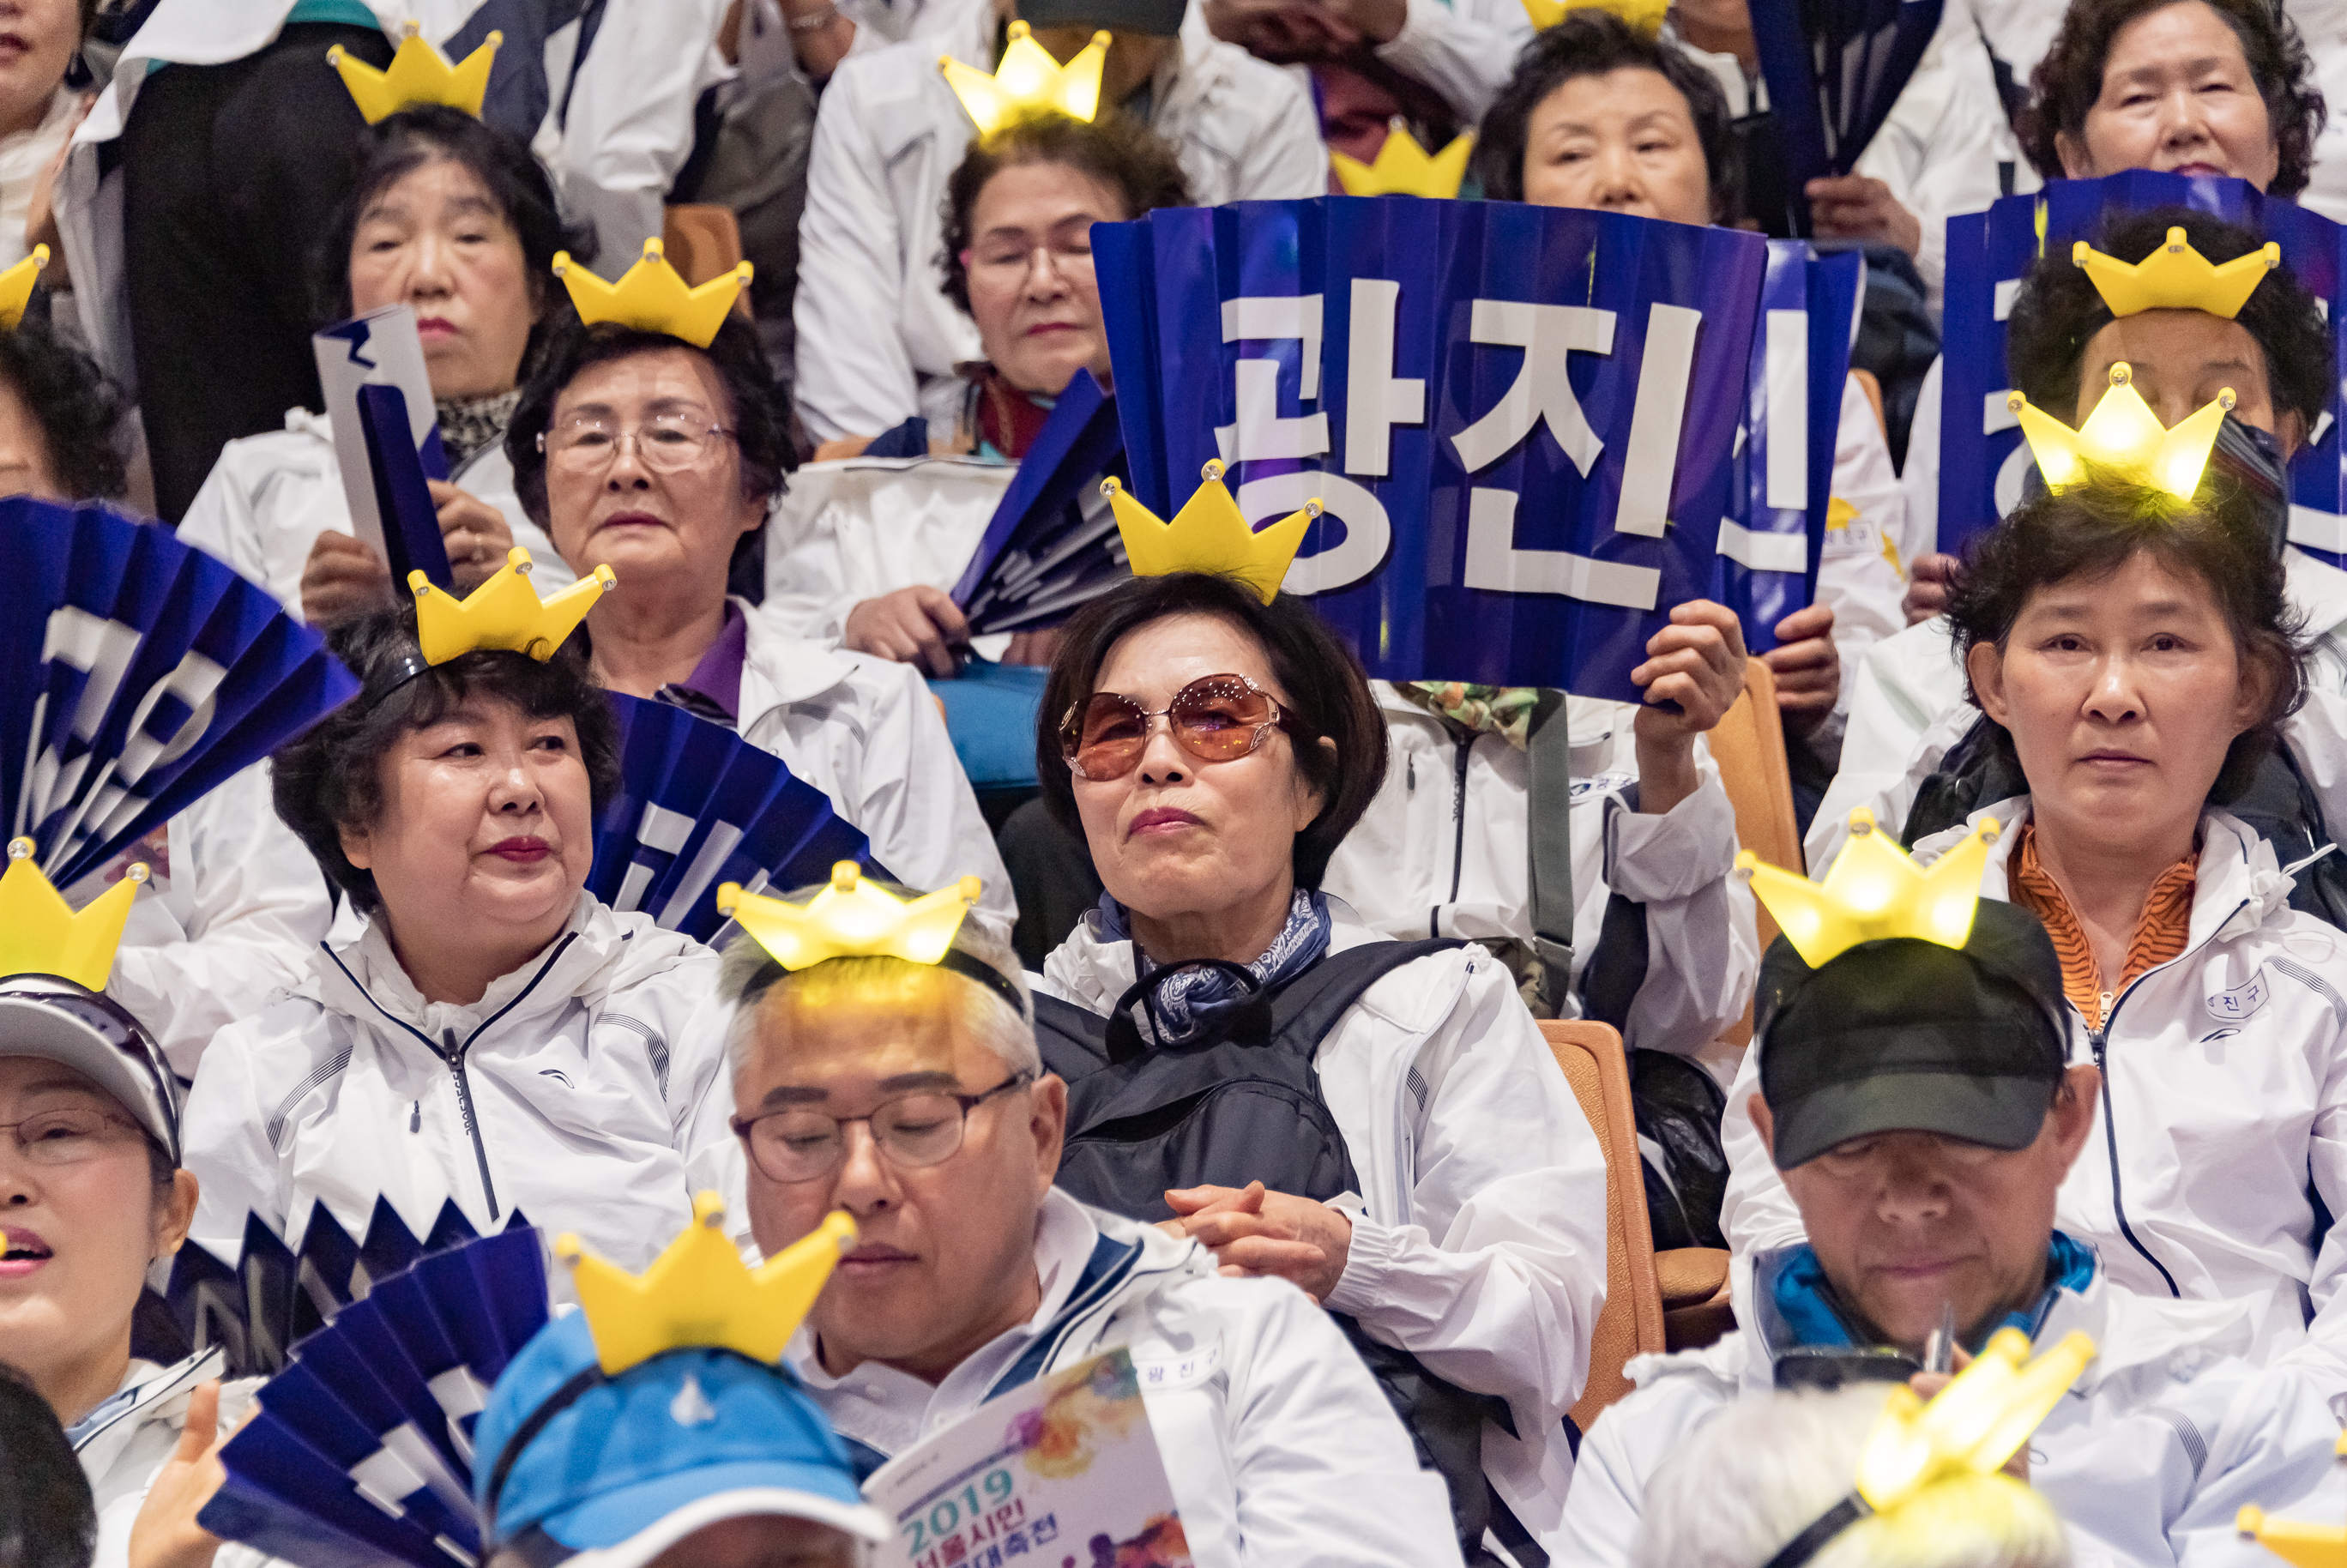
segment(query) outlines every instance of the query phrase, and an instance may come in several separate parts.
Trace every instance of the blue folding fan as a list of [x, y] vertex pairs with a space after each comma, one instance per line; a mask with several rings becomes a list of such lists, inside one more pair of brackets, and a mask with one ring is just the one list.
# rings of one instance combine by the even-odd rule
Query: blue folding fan
[[713, 903], [717, 887], [732, 881], [754, 893], [770, 886], [787, 889], [825, 881], [838, 860], [860, 861], [874, 876], [888, 876], [873, 861], [866, 835], [837, 815], [826, 794], [794, 777], [781, 759], [678, 707], [613, 693], [621, 733], [621, 787], [600, 815], [588, 889], [616, 910], [649, 913], [663, 927], [707, 942], [727, 923]]
[[1750, 0], [1750, 19], [1782, 149], [1788, 192], [1807, 232], [1809, 204], [1800, 192], [1809, 179], [1850, 174], [1918, 67], [1941, 21], [1943, 0]]
[[1005, 494], [952, 595], [976, 634], [1058, 625], [1085, 603], [1132, 576], [1111, 507], [1096, 488], [1103, 468], [1122, 452], [1123, 443], [1114, 399], [1104, 394], [1088, 371], [1080, 370], [1058, 400]]
[[67, 887], [104, 866], [118, 851], [358, 692], [360, 683], [327, 651], [320, 636], [287, 614], [270, 594], [159, 527], [141, 525], [96, 504], [74, 507], [19, 497], [0, 500], [0, 554], [20, 597], [0, 630], [0, 807], [8, 836], [33, 836], [38, 863], [54, 885]]
[[482, 1552], [471, 1475], [473, 1426], [498, 1375], [549, 1317], [544, 1247], [535, 1229], [515, 1227], [431, 1255], [384, 1278], [293, 1348], [292, 1360], [259, 1389], [257, 1412], [220, 1452], [226, 1479], [199, 1517], [206, 1530], [312, 1568], [475, 1568]]

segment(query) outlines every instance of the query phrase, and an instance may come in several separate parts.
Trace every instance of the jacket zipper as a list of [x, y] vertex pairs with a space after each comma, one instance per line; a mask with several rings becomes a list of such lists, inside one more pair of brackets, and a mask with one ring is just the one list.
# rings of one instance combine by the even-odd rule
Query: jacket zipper
[[1459, 897], [1463, 870], [1463, 847], [1465, 833], [1465, 793], [1471, 753], [1471, 739], [1455, 743], [1454, 833], [1453, 876], [1449, 901], [1455, 904]]
[[444, 1060], [447, 1064], [457, 1095], [462, 1122], [476, 1153], [480, 1179], [493, 1222], [499, 1218], [500, 1212], [464, 1064], [466, 1051], [469, 1042], [459, 1042], [454, 1029], [444, 1030]]

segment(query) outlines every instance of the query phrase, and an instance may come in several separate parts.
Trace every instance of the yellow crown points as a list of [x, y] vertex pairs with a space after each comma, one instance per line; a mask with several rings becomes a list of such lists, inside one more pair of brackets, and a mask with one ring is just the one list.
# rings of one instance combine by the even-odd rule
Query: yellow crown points
[[1970, 1365], [1927, 1403], [1903, 1385], [1893, 1389], [1861, 1455], [1856, 1491], [1878, 1513], [1892, 1509], [1938, 1481], [1956, 1476], [1993, 1474], [2021, 1448], [2097, 1352], [2091, 1337], [2075, 1330], [2032, 1361], [2030, 1340], [2020, 1330], [2009, 1328], [1999, 1331]]
[[337, 46], [328, 50], [327, 61], [335, 67], [366, 122], [373, 125], [403, 109], [429, 105], [447, 106], [479, 118], [496, 53], [502, 41], [502, 33], [489, 32], [482, 45], [459, 64], [452, 66], [439, 49], [421, 36], [419, 25], [411, 21], [387, 70], [379, 70], [354, 57]]
[[1738, 854], [1737, 866], [1749, 874], [1752, 887], [1805, 963], [1814, 969], [1862, 942], [1896, 938], [1916, 938], [1961, 950], [1974, 919], [1988, 849], [2001, 831], [1994, 818], [1983, 817], [1972, 833], [1927, 868], [1921, 868], [1876, 825], [1870, 812], [1862, 807], [1851, 812], [1850, 840], [1820, 884], [1762, 863], [1749, 850]]
[[2076, 431], [2028, 404], [2024, 395], [2015, 391], [2007, 397], [2049, 489], [2059, 491], [2088, 481], [2095, 468], [2124, 473], [2187, 501], [2194, 496], [2225, 416], [2237, 404], [2230, 387], [2171, 429], [2165, 426], [2131, 384], [2131, 366], [2121, 361], [2111, 367], [2109, 387]]
[[32, 292], [39, 274], [50, 258], [49, 248], [39, 243], [22, 260], [0, 273], [0, 330], [14, 330], [20, 323], [29, 303]]
[[1169, 524], [1126, 493], [1113, 477], [1102, 481], [1102, 491], [1110, 499], [1133, 575], [1143, 578], [1189, 571], [1231, 576], [1245, 583], [1268, 605], [1274, 600], [1310, 525], [1323, 511], [1318, 499], [1259, 530], [1251, 528], [1223, 480], [1224, 466], [1211, 460], [1203, 467], [1203, 482]]
[[2234, 319], [2267, 273], [2280, 265], [2280, 247], [2270, 241], [2260, 250], [2221, 264], [2211, 263], [2188, 243], [2183, 228], [2170, 227], [2161, 246], [2140, 262], [2127, 263], [2094, 250], [2086, 241], [2074, 243], [2073, 262], [2086, 271], [2115, 317], [2124, 318], [2154, 308], [2197, 310], [2229, 319]]
[[1365, 164], [1340, 152], [1330, 153], [1332, 166], [1346, 191], [1353, 196], [1410, 195], [1431, 199], [1456, 198], [1475, 141], [1472, 131], [1455, 137], [1440, 154], [1429, 156], [1398, 116], [1373, 162]]
[[[2242, 1537], [2255, 1540], [2272, 1554], [2302, 1568], [2347, 1568], [2347, 1527], [2293, 1522], [2269, 1519], [2260, 1508], [2246, 1505], [2237, 1513], [2236, 1529]], [[2334, 1455], [2347, 1459], [2347, 1433], [2342, 1433], [2334, 1445]]]
[[1097, 113], [1102, 73], [1112, 36], [1107, 31], [1096, 31], [1087, 45], [1064, 67], [1033, 37], [1027, 23], [1014, 20], [1008, 27], [1008, 44], [997, 70], [992, 75], [947, 56], [940, 57], [940, 69], [981, 136], [989, 135], [1008, 122], [1029, 113], [1051, 112], [1090, 123]]
[[835, 863], [830, 882], [804, 906], [747, 892], [731, 882], [719, 887], [715, 907], [739, 923], [785, 970], [797, 971], [835, 958], [887, 956], [923, 965], [938, 964], [981, 889], [980, 878], [966, 876], [953, 885], [914, 898], [901, 898], [862, 879], [862, 868], [854, 860]]
[[509, 549], [507, 564], [461, 601], [433, 586], [421, 570], [409, 573], [409, 586], [415, 597], [419, 647], [427, 663], [437, 665], [475, 651], [502, 650], [523, 653], [541, 662], [550, 660], [602, 594], [616, 586], [616, 576], [608, 565], [598, 565], [590, 575], [542, 601], [527, 579], [532, 562], [527, 548], [517, 546]]
[[1669, 0], [1523, 0], [1525, 9], [1536, 32], [1554, 26], [1571, 12], [1583, 10], [1605, 11], [1616, 15], [1641, 34], [1651, 38], [1658, 34], [1668, 11]]
[[698, 348], [707, 348], [754, 273], [753, 264], [743, 261], [729, 272], [692, 288], [666, 260], [660, 239], [647, 239], [641, 257], [613, 284], [573, 261], [568, 251], [557, 252], [551, 270], [563, 280], [581, 321], [589, 326], [608, 322], [675, 337]]
[[723, 1230], [723, 1202], [714, 1191], [695, 1197], [693, 1221], [639, 1277], [585, 1252], [575, 1234], [558, 1237], [554, 1253], [572, 1268], [574, 1287], [590, 1327], [603, 1373], [613, 1377], [670, 1349], [701, 1348], [730, 1349], [762, 1363], [774, 1363], [816, 1299], [838, 1260], [856, 1243], [856, 1225], [846, 1212], [832, 1212], [816, 1230], [753, 1269]]
[[7, 869], [0, 876], [0, 975], [41, 974], [58, 976], [94, 992], [104, 989], [138, 886], [148, 880], [148, 866], [135, 863], [123, 877], [77, 914], [34, 862], [35, 843], [30, 837], [18, 837], [6, 845]]

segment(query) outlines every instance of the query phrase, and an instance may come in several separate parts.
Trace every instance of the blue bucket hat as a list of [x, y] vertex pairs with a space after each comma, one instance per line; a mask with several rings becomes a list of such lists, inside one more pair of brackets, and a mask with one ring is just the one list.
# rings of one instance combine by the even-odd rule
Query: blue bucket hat
[[535, 1567], [590, 1556], [595, 1568], [636, 1568], [705, 1525], [743, 1516], [780, 1516], [808, 1520], [875, 1542], [890, 1533], [883, 1515], [862, 1501], [847, 1450], [789, 1371], [725, 1348], [669, 1349], [613, 1377], [603, 1373], [587, 1315], [576, 1312], [551, 1323], [533, 1337], [497, 1380], [475, 1433], [474, 1482], [486, 1553], [515, 1550]]

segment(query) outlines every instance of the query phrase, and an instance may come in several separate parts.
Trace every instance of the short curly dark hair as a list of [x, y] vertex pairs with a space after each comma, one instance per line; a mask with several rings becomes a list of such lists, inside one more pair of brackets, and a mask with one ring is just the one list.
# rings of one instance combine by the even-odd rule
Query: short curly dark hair
[[[2075, 416], [2083, 353], [2093, 336], [2115, 319], [2086, 272], [2074, 263], [2068, 247], [2048, 248], [2024, 280], [2008, 315], [2006, 343], [2008, 378], [2034, 405], [2067, 419]], [[2266, 272], [2235, 318], [2258, 343], [2265, 359], [2269, 395], [2278, 412], [2295, 412], [2302, 418], [2301, 435], [2311, 433], [2331, 402], [2333, 357], [2332, 330], [2321, 307], [2285, 266]], [[2140, 261], [2162, 246], [2169, 228], [2182, 228], [2195, 251], [2217, 264], [2255, 252], [2266, 242], [2260, 234], [2208, 214], [2173, 206], [2108, 216], [2094, 246], [2122, 261]]]
[[334, 210], [314, 246], [311, 260], [312, 287], [322, 323], [347, 318], [354, 311], [350, 282], [350, 257], [358, 225], [376, 200], [394, 184], [429, 163], [446, 159], [466, 167], [496, 203], [520, 243], [536, 322], [525, 349], [519, 374], [526, 377], [543, 352], [552, 317], [552, 265], [556, 253], [567, 250], [580, 263], [595, 260], [596, 241], [592, 228], [563, 223], [548, 173], [528, 148], [517, 138], [451, 107], [412, 107], [367, 128], [359, 143], [353, 190]]
[[[2089, 111], [2101, 97], [2109, 51], [2119, 31], [2137, 19], [2187, 0], [2074, 0], [2064, 15], [2059, 31], [2031, 77], [2031, 99], [2015, 124], [2023, 149], [2043, 179], [2065, 178], [2056, 138], [2082, 138]], [[2265, 104], [2279, 158], [2279, 168], [2266, 193], [2278, 198], [2293, 198], [2306, 188], [2311, 173], [2314, 145], [2326, 121], [2326, 108], [2309, 52], [2297, 28], [2278, 0], [2200, 0], [2225, 20], [2235, 33]]]
[[[714, 368], [730, 405], [724, 412], [741, 459], [743, 496], [746, 498], [771, 497], [781, 490], [794, 455], [775, 400], [769, 369], [753, 325], [739, 313], [729, 313], [706, 348], [697, 348], [676, 337], [610, 323], [585, 326], [566, 306], [537, 373], [526, 383], [505, 435], [505, 447], [514, 471], [517, 496], [527, 516], [551, 538], [544, 454], [539, 446], [561, 393], [586, 369], [646, 354], [678, 351], [699, 354]], [[763, 548], [764, 523], [734, 545], [734, 562]]]
[[37, 425], [50, 477], [68, 499], [118, 499], [127, 488], [127, 463], [121, 436], [126, 403], [91, 358], [65, 340], [46, 322], [28, 314], [13, 331], [0, 331], [0, 377], [18, 395]]
[[543, 663], [523, 653], [501, 651], [472, 651], [409, 678], [405, 674], [418, 652], [413, 602], [351, 618], [325, 632], [331, 649], [362, 680], [362, 692], [273, 754], [272, 797], [277, 814], [302, 840], [323, 869], [362, 912], [373, 914], [382, 904], [372, 873], [353, 865], [343, 851], [341, 830], [374, 823], [382, 809], [379, 764], [402, 735], [438, 722], [473, 694], [507, 702], [534, 718], [567, 717], [573, 720], [597, 814], [619, 788], [620, 770], [617, 718], [575, 637]]
[[1388, 733], [1359, 661], [1302, 599], [1282, 593], [1267, 606], [1254, 589], [1234, 578], [1209, 573], [1180, 572], [1134, 579], [1093, 600], [1064, 626], [1039, 708], [1036, 751], [1040, 790], [1050, 814], [1072, 832], [1083, 832], [1061, 737], [1064, 719], [1093, 693], [1099, 671], [1120, 639], [1154, 621], [1184, 613], [1214, 616], [1233, 624], [1264, 648], [1272, 679], [1286, 695], [1288, 711], [1299, 726], [1290, 733], [1298, 772], [1326, 802], [1317, 815], [1296, 836], [1291, 856], [1296, 885], [1317, 889], [1336, 848], [1366, 811], [1385, 780]]
[[1111, 108], [1089, 123], [1056, 114], [1029, 115], [1011, 120], [990, 134], [973, 138], [962, 161], [949, 177], [941, 206], [942, 241], [938, 259], [947, 296], [966, 314], [970, 311], [967, 269], [961, 258], [972, 243], [971, 224], [977, 200], [995, 175], [1010, 167], [1044, 163], [1067, 165], [1100, 181], [1123, 196], [1128, 221], [1158, 208], [1188, 206], [1193, 199], [1174, 148], [1138, 120]]
[[1523, 168], [1532, 114], [1547, 97], [1571, 79], [1641, 67], [1660, 74], [1685, 97], [1705, 158], [1714, 221], [1735, 210], [1738, 183], [1730, 112], [1724, 95], [1710, 72], [1672, 42], [1645, 35], [1611, 12], [1582, 8], [1532, 36], [1519, 54], [1510, 78], [1482, 118], [1470, 169], [1487, 200], [1523, 200]]
[[[2232, 743], [2208, 798], [2219, 805], [2238, 797], [2252, 783], [2260, 762], [2280, 741], [2281, 725], [2305, 700], [2308, 651], [2298, 617], [2287, 601], [2284, 567], [2245, 487], [2211, 479], [2189, 503], [2122, 475], [2093, 471], [2087, 482], [2027, 499], [1998, 527], [1973, 534], [1946, 610], [1961, 657], [1983, 642], [2003, 647], [2032, 595], [2044, 587], [2077, 579], [2102, 580], [2139, 553], [2148, 553], [2173, 573], [2207, 583], [2229, 629], [2242, 666], [2260, 672], [2268, 688], [2265, 710]], [[2016, 773], [2020, 766], [2008, 732], [1992, 723], [1993, 738]], [[1980, 705], [1967, 676], [1967, 697]]]

